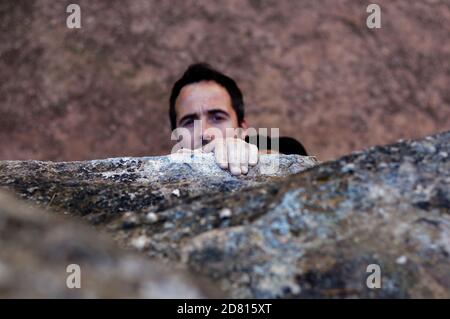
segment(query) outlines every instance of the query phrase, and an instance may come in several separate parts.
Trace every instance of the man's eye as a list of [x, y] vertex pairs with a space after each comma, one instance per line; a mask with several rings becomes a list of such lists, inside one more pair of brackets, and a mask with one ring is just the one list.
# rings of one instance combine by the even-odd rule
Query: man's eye
[[212, 118], [213, 121], [216, 122], [220, 122], [226, 119], [225, 118], [223, 115], [213, 115]]
[[194, 120], [192, 119], [188, 119], [184, 120], [181, 124], [181, 126], [186, 127], [186, 126], [190, 126], [194, 124]]

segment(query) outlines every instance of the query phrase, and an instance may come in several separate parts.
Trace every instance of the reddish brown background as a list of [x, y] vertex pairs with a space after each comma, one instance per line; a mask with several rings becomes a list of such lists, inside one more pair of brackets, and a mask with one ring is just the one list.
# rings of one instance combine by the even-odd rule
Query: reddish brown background
[[[244, 92], [249, 123], [256, 127], [280, 127], [282, 134], [300, 139], [309, 151], [325, 160], [376, 144], [388, 143], [400, 138], [416, 137], [450, 128], [450, 0], [379, 0], [382, 10], [382, 29], [370, 31], [365, 25], [367, 1], [321, 0], [239, 0], [216, 1], [79, 0], [73, 1], [33, 0], [1, 0], [0, 5], [0, 159], [78, 160], [119, 156], [141, 156], [168, 153], [171, 145], [167, 112], [171, 85], [191, 62], [206, 61], [235, 78]], [[82, 30], [66, 29], [66, 5], [77, 2], [82, 8]]]

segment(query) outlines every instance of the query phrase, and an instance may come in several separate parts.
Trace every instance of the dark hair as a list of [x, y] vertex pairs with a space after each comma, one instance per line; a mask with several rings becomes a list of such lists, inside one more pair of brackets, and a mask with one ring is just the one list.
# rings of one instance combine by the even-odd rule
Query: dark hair
[[[308, 156], [307, 151], [301, 143], [295, 139], [290, 137], [278, 137], [278, 148], [273, 150], [280, 152], [279, 153], [287, 155], [291, 154], [295, 154], [304, 156]], [[274, 141], [275, 137], [271, 137], [260, 135], [254, 136], [245, 136], [245, 142], [253, 144], [257, 146], [259, 150], [272, 150], [274, 145], [276, 141]]]
[[169, 116], [172, 130], [176, 129], [176, 117], [175, 102], [183, 87], [190, 84], [203, 81], [213, 81], [225, 88], [230, 96], [233, 109], [235, 110], [237, 117], [238, 123], [240, 126], [244, 118], [244, 105], [243, 96], [241, 91], [234, 80], [222, 73], [214, 69], [209, 65], [205, 63], [197, 63], [189, 66], [183, 75], [173, 86], [170, 98], [170, 103]]

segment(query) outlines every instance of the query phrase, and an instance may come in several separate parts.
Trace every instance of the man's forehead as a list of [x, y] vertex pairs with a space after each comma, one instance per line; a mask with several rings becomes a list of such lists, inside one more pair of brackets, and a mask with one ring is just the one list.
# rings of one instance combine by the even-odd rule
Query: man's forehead
[[212, 81], [203, 81], [196, 83], [190, 84], [183, 87], [177, 100], [177, 105], [184, 107], [200, 106], [207, 107], [212, 104], [228, 106], [231, 102], [229, 95], [225, 88], [216, 83]]

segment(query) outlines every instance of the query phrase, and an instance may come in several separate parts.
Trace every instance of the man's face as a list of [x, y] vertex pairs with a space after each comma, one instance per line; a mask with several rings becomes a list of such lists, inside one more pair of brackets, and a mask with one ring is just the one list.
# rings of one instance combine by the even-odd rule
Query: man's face
[[[180, 92], [175, 104], [177, 128], [182, 128], [187, 129], [190, 133], [190, 140], [184, 137], [180, 144], [184, 148], [195, 149], [199, 148], [213, 140], [220, 132], [221, 137], [226, 137], [226, 129], [231, 128], [235, 129], [239, 127], [236, 113], [233, 109], [230, 96], [225, 88], [213, 81], [204, 81], [184, 86]], [[200, 121], [196, 130], [194, 130], [195, 121]]]

